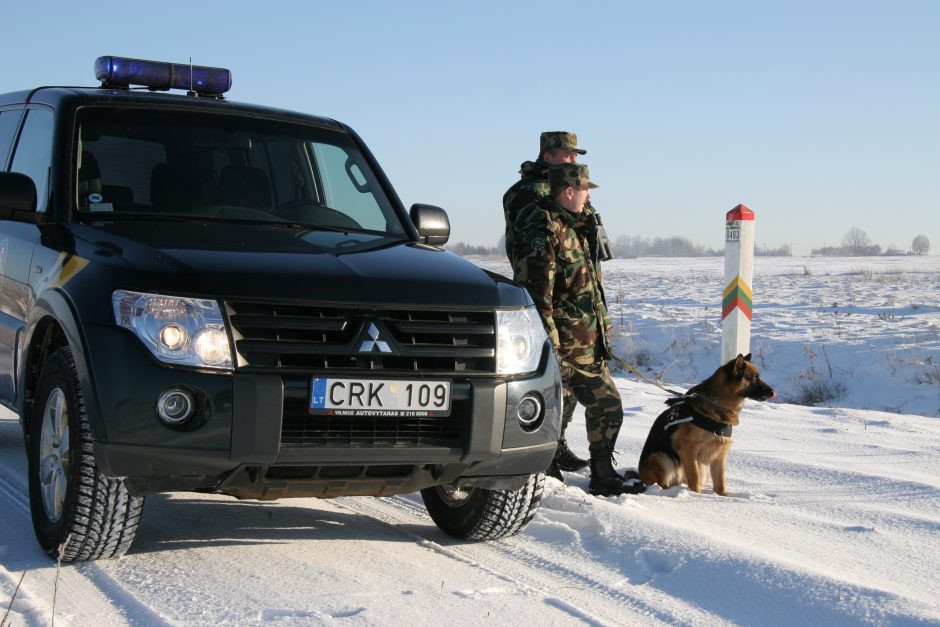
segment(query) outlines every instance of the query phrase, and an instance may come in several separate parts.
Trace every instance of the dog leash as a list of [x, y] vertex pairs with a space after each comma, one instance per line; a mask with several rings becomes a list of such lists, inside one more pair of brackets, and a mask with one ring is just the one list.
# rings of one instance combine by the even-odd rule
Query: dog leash
[[635, 367], [629, 364], [611, 351], [608, 351], [613, 360], [626, 369], [643, 380], [656, 386], [677, 398], [678, 402], [684, 402], [685, 400], [698, 399], [702, 400], [723, 410], [731, 412], [732, 410], [698, 393], [678, 392], [661, 385], [660, 383], [645, 376]]
[[631, 365], [611, 351], [608, 351], [612, 359], [624, 368], [643, 380], [679, 398], [691, 398], [688, 394], [679, 392], [665, 387], [658, 382], [649, 378], [644, 375], [635, 367]]

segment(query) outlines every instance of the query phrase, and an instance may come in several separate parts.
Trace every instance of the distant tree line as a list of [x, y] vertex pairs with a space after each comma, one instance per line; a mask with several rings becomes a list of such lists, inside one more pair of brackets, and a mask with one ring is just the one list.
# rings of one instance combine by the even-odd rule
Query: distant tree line
[[826, 256], [867, 256], [888, 255], [893, 256], [910, 254], [919, 255], [926, 255], [930, 249], [930, 242], [925, 235], [917, 235], [912, 241], [909, 252], [890, 246], [883, 251], [880, 245], [872, 243], [870, 238], [866, 232], [854, 226], [844, 235], [840, 246], [825, 246], [811, 251], [811, 255]]
[[789, 244], [785, 244], [777, 248], [771, 248], [755, 246], [755, 256], [792, 256], [792, 249]]
[[[505, 250], [503, 246], [495, 246], [493, 247], [468, 245], [462, 242], [448, 243], [443, 247], [447, 250], [461, 256], [481, 256], [485, 257], [500, 256], [505, 256]], [[504, 241], [501, 238], [500, 242]]]
[[[695, 257], [722, 256], [725, 251], [710, 248], [697, 244], [686, 238], [677, 236], [662, 238], [650, 238], [622, 235], [613, 240], [612, 247], [615, 257], [620, 258], [655, 257]], [[811, 251], [811, 255], [824, 256], [869, 256], [886, 255], [927, 254], [930, 249], [930, 243], [926, 235], [918, 235], [913, 239], [909, 252], [890, 246], [883, 250], [880, 245], [872, 243], [868, 235], [863, 230], [853, 227], [844, 236], [840, 246], [824, 246]], [[462, 256], [473, 256], [503, 258], [505, 254], [504, 236], [494, 247], [469, 245], [462, 242], [449, 243], [444, 247], [449, 251]], [[755, 256], [792, 256], [791, 245], [785, 244], [777, 248], [755, 246]]]
[[[625, 236], [618, 236], [611, 245], [616, 258], [657, 257], [691, 257], [720, 256], [724, 254], [724, 250], [717, 250], [696, 244], [684, 237], [649, 238]], [[446, 250], [462, 256], [505, 257], [505, 240], [502, 236], [496, 246], [469, 245], [462, 242], [449, 243], [444, 246]], [[763, 256], [791, 256], [790, 245], [784, 245], [778, 248], [756, 247], [755, 254]]]
[[719, 256], [723, 254], [723, 250], [719, 251], [697, 244], [686, 238], [677, 236], [662, 238], [658, 237], [653, 239], [635, 236], [622, 236], [616, 238], [612, 245], [614, 255], [619, 258], [629, 258], [659, 256], [666, 257], [690, 257]]

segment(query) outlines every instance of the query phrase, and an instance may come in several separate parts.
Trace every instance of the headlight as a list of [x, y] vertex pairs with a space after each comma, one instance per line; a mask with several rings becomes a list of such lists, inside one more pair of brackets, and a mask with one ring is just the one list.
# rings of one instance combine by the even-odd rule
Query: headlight
[[131, 330], [159, 360], [170, 364], [220, 369], [232, 369], [231, 350], [223, 319], [218, 305], [215, 300], [188, 298], [117, 290], [113, 293], [112, 301], [115, 318], [118, 325]]
[[497, 311], [497, 373], [509, 375], [529, 373], [537, 369], [543, 346], [547, 336], [539, 316], [533, 306], [522, 310], [504, 311]]

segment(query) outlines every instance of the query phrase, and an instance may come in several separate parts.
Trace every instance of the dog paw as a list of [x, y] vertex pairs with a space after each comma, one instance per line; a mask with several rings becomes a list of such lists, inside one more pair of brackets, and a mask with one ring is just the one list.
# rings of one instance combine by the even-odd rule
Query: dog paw
[[750, 501], [762, 501], [767, 502], [775, 500], [776, 496], [775, 494], [766, 494], [757, 492], [753, 493], [745, 491], [728, 491], [724, 497], [724, 498], [731, 499], [736, 499]]
[[673, 498], [689, 498], [691, 493], [685, 486], [675, 486], [668, 488], [662, 488], [655, 484], [647, 487], [646, 495], [650, 495], [663, 496]]

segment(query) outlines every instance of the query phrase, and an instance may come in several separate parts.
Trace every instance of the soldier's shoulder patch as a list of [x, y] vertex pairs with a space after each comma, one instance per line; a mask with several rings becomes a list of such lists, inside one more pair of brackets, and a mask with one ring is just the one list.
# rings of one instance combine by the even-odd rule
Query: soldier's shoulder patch
[[531, 240], [530, 245], [531, 249], [538, 254], [544, 254], [545, 248], [545, 241], [541, 236], [536, 236]]
[[546, 180], [534, 181], [531, 187], [532, 191], [541, 197], [548, 196], [550, 192], [550, 186]]

